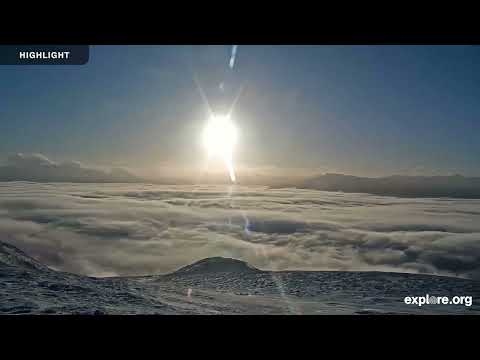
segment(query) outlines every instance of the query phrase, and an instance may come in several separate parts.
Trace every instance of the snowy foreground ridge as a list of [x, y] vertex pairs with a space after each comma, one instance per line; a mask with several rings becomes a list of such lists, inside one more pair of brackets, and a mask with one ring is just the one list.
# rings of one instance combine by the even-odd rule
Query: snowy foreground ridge
[[[467, 314], [479, 314], [480, 281], [427, 275], [376, 272], [302, 271], [285, 271], [279, 272], [261, 271], [239, 260], [218, 257], [205, 259], [184, 267], [171, 274], [134, 277], [94, 278], [51, 270], [18, 249], [6, 243], [0, 242], [0, 314], [7, 314], [245, 314]], [[457, 305], [406, 305], [403, 300], [407, 296], [425, 296], [426, 294], [438, 296], [473, 296], [473, 306]]]

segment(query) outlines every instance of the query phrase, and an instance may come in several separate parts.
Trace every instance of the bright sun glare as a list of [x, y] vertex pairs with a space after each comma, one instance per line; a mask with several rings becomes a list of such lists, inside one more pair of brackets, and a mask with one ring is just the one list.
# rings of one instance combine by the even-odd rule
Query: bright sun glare
[[221, 158], [224, 160], [229, 172], [230, 177], [232, 182], [235, 182], [236, 178], [233, 166], [233, 152], [237, 139], [237, 130], [229, 115], [212, 115], [209, 120], [203, 134], [204, 144], [208, 153], [208, 157], [216, 156]]

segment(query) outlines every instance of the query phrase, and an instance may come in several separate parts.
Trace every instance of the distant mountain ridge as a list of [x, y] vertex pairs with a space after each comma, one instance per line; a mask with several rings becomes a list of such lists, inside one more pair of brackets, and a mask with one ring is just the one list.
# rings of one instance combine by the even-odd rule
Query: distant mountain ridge
[[480, 198], [480, 177], [465, 177], [460, 175], [444, 176], [409, 176], [395, 175], [386, 177], [372, 178], [354, 176], [341, 174], [328, 173], [323, 175], [308, 178], [295, 185], [300, 188], [312, 189], [326, 191], [339, 191], [351, 193], [368, 193], [377, 195], [398, 196], [425, 197], [444, 197], [467, 198]]
[[[238, 185], [261, 185], [273, 188], [292, 187], [325, 191], [338, 191], [352, 193], [365, 193], [388, 196], [424, 197], [480, 198], [480, 177], [466, 177], [461, 175], [443, 176], [409, 176], [397, 175], [373, 178], [331, 173], [295, 180], [284, 177], [261, 177], [253, 176], [239, 177]], [[19, 153], [9, 157], [6, 163], [0, 166], [0, 181], [62, 182], [85, 183], [147, 183], [171, 185], [204, 184], [230, 184], [230, 180], [225, 177], [215, 175], [202, 177], [196, 181], [172, 177], [163, 177], [156, 179], [146, 179], [132, 174], [125, 169], [117, 168], [108, 171], [87, 167], [78, 162], [73, 161], [63, 162], [55, 162], [41, 154], [25, 154]]]
[[20, 153], [9, 157], [7, 163], [0, 167], [0, 181], [21, 181], [44, 182], [76, 182], [80, 183], [125, 182], [139, 182], [141, 179], [120, 168], [116, 168], [109, 171], [105, 171], [86, 167], [79, 163], [74, 161], [60, 163], [54, 162], [40, 154], [24, 154]]

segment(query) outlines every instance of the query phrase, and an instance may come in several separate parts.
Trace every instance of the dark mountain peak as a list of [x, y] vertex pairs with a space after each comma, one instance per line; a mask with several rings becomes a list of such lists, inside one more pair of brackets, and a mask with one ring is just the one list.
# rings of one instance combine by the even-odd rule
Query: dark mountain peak
[[12, 266], [26, 269], [47, 270], [49, 269], [47, 267], [24, 253], [24, 252], [14, 246], [0, 241], [0, 266], [3, 265]]
[[344, 174], [338, 173], [326, 173], [321, 175], [315, 176], [317, 177], [334, 178], [356, 178], [356, 176]]
[[210, 257], [212, 258], [207, 258], [181, 268], [175, 272], [183, 274], [188, 273], [201, 273], [224, 272], [232, 272], [259, 271], [247, 263], [243, 261], [237, 259], [220, 257]]
[[327, 174], [311, 177], [298, 184], [297, 187], [313, 189], [325, 191], [338, 191], [354, 193], [366, 193], [379, 195], [417, 197], [441, 197], [464, 198], [480, 198], [480, 177], [467, 177], [460, 175], [428, 176], [415, 176], [397, 175], [373, 178], [352, 176], [348, 175], [327, 173]]

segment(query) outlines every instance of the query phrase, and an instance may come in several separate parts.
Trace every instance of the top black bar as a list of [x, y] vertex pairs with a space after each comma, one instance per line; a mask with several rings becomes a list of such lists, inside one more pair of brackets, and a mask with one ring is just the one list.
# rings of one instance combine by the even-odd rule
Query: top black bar
[[389, 18], [381, 17], [382, 21], [373, 21], [349, 10], [348, 16], [344, 12], [340, 17], [321, 9], [305, 14], [297, 14], [293, 12], [287, 17], [280, 18], [276, 12], [262, 13], [255, 8], [247, 13], [234, 10], [230, 15], [206, 16], [198, 14], [194, 16], [184, 16], [180, 13], [168, 14], [164, 13], [144, 18], [133, 17], [127, 21], [117, 22], [114, 26], [108, 23], [114, 16], [96, 23], [90, 19], [80, 24], [69, 22], [45, 22], [37, 24], [22, 21], [22, 26], [8, 26], [4, 29], [0, 29], [0, 44], [50, 44], [54, 45], [67, 44], [99, 45], [104, 44], [284, 44], [340, 44], [344, 45], [361, 44], [480, 44], [480, 28], [476, 25], [477, 21], [452, 16], [448, 21], [436, 21], [435, 26], [428, 22], [437, 18], [432, 14], [414, 22], [411, 16], [402, 18], [394, 24]]
[[249, 33], [241, 34], [220, 33], [204, 31], [193, 33], [184, 32], [146, 33], [91, 33], [87, 32], [71, 34], [67, 33], [57, 34], [40, 33], [34, 34], [20, 33], [0, 35], [0, 44], [7, 45], [16, 44], [20, 45], [41, 44], [61, 45], [66, 43], [81, 45], [120, 45], [141, 44], [145, 45], [164, 44], [204, 44], [212, 45], [221, 44], [254, 44], [273, 45], [277, 44], [292, 45], [296, 44], [311, 45], [317, 44], [332, 45], [480, 45], [480, 35], [476, 33], [446, 33], [424, 34], [398, 34], [380, 33], [376, 34], [368, 33], [353, 34], [349, 33], [318, 33], [306, 34], [295, 32], [260, 33], [253, 36]]

